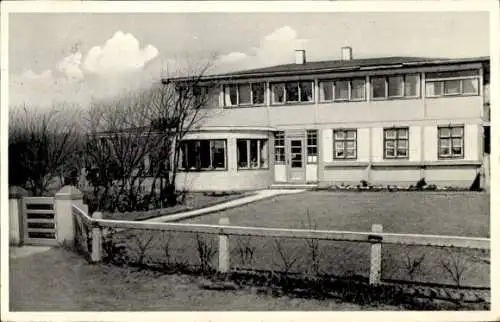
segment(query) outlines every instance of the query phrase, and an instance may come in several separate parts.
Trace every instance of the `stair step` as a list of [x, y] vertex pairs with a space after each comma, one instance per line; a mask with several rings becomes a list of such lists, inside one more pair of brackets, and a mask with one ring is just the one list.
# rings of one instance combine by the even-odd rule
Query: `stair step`
[[318, 184], [302, 184], [288, 183], [284, 183], [282, 184], [272, 184], [270, 188], [273, 189], [310, 189], [318, 187]]

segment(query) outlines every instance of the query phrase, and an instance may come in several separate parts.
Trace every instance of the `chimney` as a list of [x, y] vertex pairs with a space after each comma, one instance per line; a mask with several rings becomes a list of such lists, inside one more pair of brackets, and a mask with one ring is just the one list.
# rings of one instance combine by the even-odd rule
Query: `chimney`
[[341, 48], [341, 60], [346, 61], [351, 60], [352, 58], [352, 48], [346, 46]]
[[295, 50], [295, 60], [296, 64], [305, 64], [306, 62], [306, 54], [305, 50]]

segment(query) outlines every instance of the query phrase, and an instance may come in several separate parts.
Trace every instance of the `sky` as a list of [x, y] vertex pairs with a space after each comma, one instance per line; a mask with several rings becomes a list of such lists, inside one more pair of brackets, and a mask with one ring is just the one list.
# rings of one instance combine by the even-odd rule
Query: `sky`
[[164, 76], [174, 76], [187, 71], [193, 72], [210, 62], [209, 74], [279, 64], [294, 63], [294, 49], [305, 49], [308, 61], [339, 59], [341, 46], [353, 47], [353, 58], [388, 56], [453, 57], [473, 57], [489, 55], [489, 17], [487, 12], [391, 12], [369, 13], [358, 12], [296, 13], [224, 13], [13, 13], [9, 15], [9, 106], [29, 105], [42, 107], [62, 102], [87, 106], [92, 99], [110, 98], [141, 88], [146, 88]]

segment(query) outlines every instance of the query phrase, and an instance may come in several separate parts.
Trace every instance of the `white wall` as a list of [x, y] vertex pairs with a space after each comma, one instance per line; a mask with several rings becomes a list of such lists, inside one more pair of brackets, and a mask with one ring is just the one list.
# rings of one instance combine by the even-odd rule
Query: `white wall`
[[422, 130], [420, 126], [411, 126], [409, 129], [409, 160], [412, 161], [421, 161], [421, 132]]
[[322, 141], [323, 147], [322, 145], [323, 152], [323, 159], [325, 163], [329, 163], [333, 161], [333, 130], [331, 129], [324, 129], [320, 131], [320, 135], [324, 136]]
[[357, 161], [368, 162], [370, 158], [370, 129], [368, 128], [359, 128], [357, 131], [358, 138], [357, 141], [357, 152], [358, 156]]

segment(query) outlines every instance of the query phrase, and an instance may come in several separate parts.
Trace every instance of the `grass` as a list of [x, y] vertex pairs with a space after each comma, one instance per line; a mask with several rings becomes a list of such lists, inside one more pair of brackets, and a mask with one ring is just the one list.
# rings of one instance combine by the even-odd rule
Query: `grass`
[[450, 235], [474, 237], [489, 237], [489, 216], [490, 208], [489, 193], [459, 192], [368, 192], [364, 193], [354, 192], [329, 192], [319, 191], [288, 195], [283, 195], [240, 207], [183, 221], [190, 223], [217, 224], [221, 216], [228, 217], [232, 225], [287, 228], [306, 228], [308, 220], [306, 213], [309, 213], [310, 219], [318, 229], [329, 230], [369, 231], [372, 224], [382, 224], [384, 232], [426, 234]]
[[[184, 222], [217, 224], [221, 216], [228, 216], [232, 225], [249, 226], [330, 229], [369, 231], [372, 223], [383, 224], [385, 232], [489, 237], [489, 196], [484, 193], [439, 193], [435, 192], [352, 193], [307, 192], [301, 194], [280, 196], [218, 213], [187, 220]], [[326, 274], [343, 277], [367, 278], [369, 274], [370, 254], [370, 244], [339, 241], [319, 241], [313, 244], [309, 240], [285, 238], [243, 237], [229, 236], [232, 269], [247, 269], [296, 273]], [[397, 280], [474, 287], [490, 287], [489, 251], [456, 249], [420, 246], [383, 245], [382, 278], [386, 280]], [[131, 230], [118, 234], [118, 240], [125, 244], [132, 261], [139, 259], [146, 265], [155, 266], [175, 263], [184, 266], [206, 266], [207, 259], [202, 260], [199, 251], [200, 239], [206, 254], [211, 249], [217, 250], [217, 236], [185, 233], [168, 233]], [[217, 264], [217, 253], [209, 261], [214, 269]], [[147, 249], [140, 248], [147, 243]]]
[[10, 311], [206, 311], [239, 310], [259, 311], [264, 310], [323, 310], [327, 311], [356, 310], [402, 310], [403, 307], [380, 304], [372, 305], [362, 305], [335, 300], [320, 300], [300, 298], [282, 297], [256, 293], [251, 289], [243, 289], [221, 292], [200, 288], [204, 278], [179, 274], [167, 275], [155, 273], [151, 271], [107, 265], [90, 265], [78, 255], [60, 248], [54, 248], [42, 253], [35, 254], [22, 258], [10, 259], [9, 297], [10, 303]]

